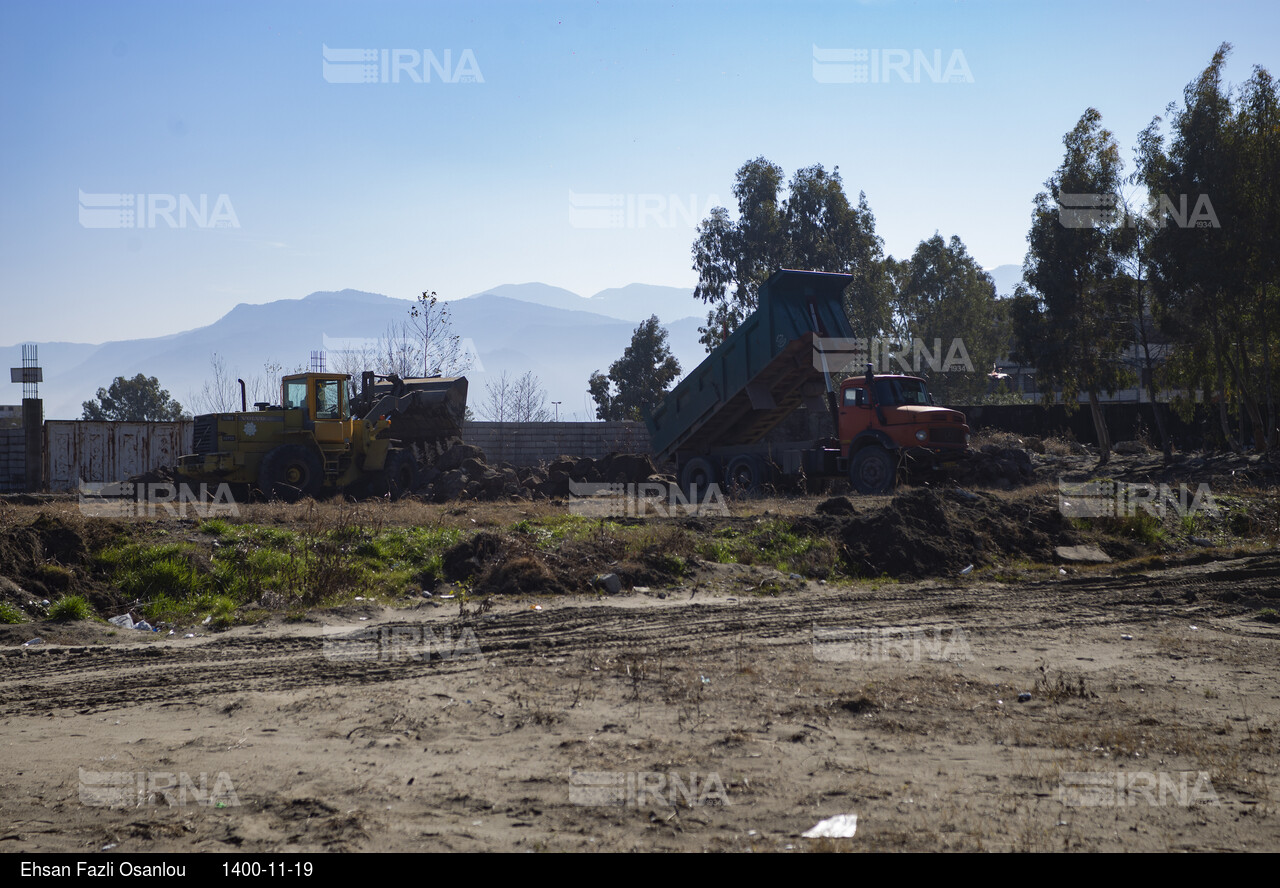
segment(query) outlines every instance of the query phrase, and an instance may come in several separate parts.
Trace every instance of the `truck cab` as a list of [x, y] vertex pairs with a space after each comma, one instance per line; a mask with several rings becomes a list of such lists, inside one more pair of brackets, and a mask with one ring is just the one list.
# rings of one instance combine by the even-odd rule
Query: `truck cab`
[[937, 469], [956, 464], [967, 450], [970, 430], [962, 413], [935, 405], [923, 378], [902, 375], [874, 375], [869, 368], [866, 374], [845, 379], [840, 385], [837, 401], [836, 416], [841, 454], [849, 461], [851, 482], [862, 492], [881, 492], [892, 481], [884, 476], [903, 462], [913, 463], [917, 468]]
[[846, 456], [852, 456], [851, 445], [875, 429], [882, 431], [895, 447], [926, 450], [940, 457], [958, 456], [966, 448], [969, 438], [969, 430], [962, 412], [935, 406], [924, 380], [916, 377], [895, 375], [874, 376], [870, 389], [863, 376], [848, 378], [841, 384], [838, 405], [838, 425], [841, 444]]

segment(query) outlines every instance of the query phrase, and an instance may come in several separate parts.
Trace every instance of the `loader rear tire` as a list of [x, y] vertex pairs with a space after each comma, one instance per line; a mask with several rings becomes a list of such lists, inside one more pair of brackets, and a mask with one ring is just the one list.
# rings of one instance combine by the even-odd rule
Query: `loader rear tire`
[[296, 502], [305, 497], [315, 497], [320, 491], [323, 480], [323, 465], [318, 454], [302, 445], [291, 444], [280, 446], [266, 454], [262, 461], [259, 476], [259, 486], [266, 500], [277, 499], [286, 502]]
[[390, 500], [397, 500], [413, 491], [418, 483], [418, 470], [417, 463], [412, 453], [406, 450], [392, 450], [387, 455], [377, 486], [377, 494], [389, 496]]

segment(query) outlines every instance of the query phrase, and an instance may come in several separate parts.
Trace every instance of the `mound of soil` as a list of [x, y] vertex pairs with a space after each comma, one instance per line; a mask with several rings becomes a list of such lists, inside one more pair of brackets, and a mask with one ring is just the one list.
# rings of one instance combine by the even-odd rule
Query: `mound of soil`
[[1009, 489], [1032, 484], [1036, 481], [1031, 455], [1027, 450], [1017, 447], [1001, 447], [989, 444], [970, 453], [958, 466], [955, 478], [961, 485]]
[[1077, 544], [1079, 536], [1052, 498], [1029, 500], [1014, 507], [994, 495], [955, 490], [940, 492], [925, 488], [911, 488], [893, 498], [885, 507], [874, 513], [846, 517], [829, 508], [827, 513], [801, 519], [794, 524], [798, 531], [837, 538], [846, 567], [853, 575], [916, 578], [954, 574], [971, 564], [977, 567], [991, 564], [1002, 558], [1023, 556], [1044, 562], [1052, 561], [1054, 546]]
[[537, 466], [517, 466], [504, 462], [489, 465], [481, 448], [459, 443], [445, 451], [423, 475], [415, 494], [435, 502], [462, 500], [491, 501], [516, 497], [529, 500], [569, 497], [572, 484], [640, 483], [653, 480], [674, 481], [671, 477], [657, 475], [651, 457], [646, 454], [612, 453], [601, 459], [565, 456]]
[[97, 547], [100, 538], [113, 537], [123, 532], [121, 526], [98, 520], [91, 520], [80, 524], [52, 514], [42, 513], [28, 523], [11, 526], [0, 535], [0, 577], [8, 582], [0, 583], [0, 599], [21, 609], [34, 619], [44, 615], [42, 606], [32, 607], [31, 602], [48, 600], [52, 603], [67, 595], [77, 594], [85, 596], [99, 613], [122, 606], [122, 599], [118, 592], [94, 578], [89, 550]]
[[480, 573], [504, 548], [503, 538], [491, 532], [481, 531], [460, 541], [445, 552], [442, 558], [445, 577], [452, 582], [466, 580]]

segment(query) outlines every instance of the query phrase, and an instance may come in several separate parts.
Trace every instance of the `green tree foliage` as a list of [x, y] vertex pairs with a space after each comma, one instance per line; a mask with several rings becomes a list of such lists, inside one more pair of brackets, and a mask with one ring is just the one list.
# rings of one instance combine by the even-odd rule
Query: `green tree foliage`
[[668, 335], [656, 315], [643, 322], [635, 329], [631, 343], [625, 350], [623, 356], [611, 365], [607, 376], [596, 370], [589, 379], [589, 391], [597, 406], [597, 418], [603, 420], [639, 420], [660, 402], [682, 371], [679, 363], [671, 353], [667, 343]]
[[[986, 393], [987, 374], [1001, 355], [1006, 343], [1003, 305], [997, 299], [994, 281], [967, 252], [959, 237], [952, 236], [949, 243], [937, 234], [920, 243], [910, 260], [902, 262], [887, 261], [895, 287], [895, 334], [899, 343], [913, 349], [916, 339], [941, 366], [941, 372], [930, 372], [931, 368], [923, 364], [912, 369], [928, 377], [930, 390], [940, 404], [978, 404]], [[946, 364], [949, 357], [957, 366]]]
[[820, 165], [798, 170], [787, 185], [787, 197], [781, 197], [783, 170], [761, 156], [743, 165], [737, 173], [733, 192], [738, 204], [738, 219], [732, 220], [726, 207], [716, 207], [699, 226], [693, 248], [693, 266], [700, 276], [694, 295], [711, 306], [700, 340], [709, 352], [727, 337], [757, 305], [758, 288], [774, 270], [786, 268], [854, 274], [855, 280], [846, 292], [846, 310], [858, 336], [878, 336], [890, 326], [887, 276], [882, 265], [882, 242], [876, 234], [874, 218], [862, 193], [856, 206], [846, 196], [838, 167], [829, 173]]
[[1250, 418], [1258, 449], [1276, 446], [1277, 411], [1273, 365], [1280, 342], [1280, 109], [1274, 79], [1258, 67], [1235, 99], [1221, 77], [1231, 46], [1223, 43], [1203, 72], [1184, 89], [1183, 108], [1172, 111], [1167, 148], [1158, 117], [1139, 136], [1139, 172], [1155, 211], [1155, 228], [1147, 246], [1155, 311], [1162, 328], [1182, 346], [1173, 370], [1184, 389], [1210, 391], [1218, 404], [1222, 432], [1233, 448], [1241, 447], [1228, 421], [1228, 408], [1234, 406]]
[[140, 373], [132, 379], [117, 376], [108, 389], [99, 388], [95, 400], [83, 402], [83, 420], [139, 421], [174, 421], [184, 418], [184, 411], [179, 403], [171, 399], [167, 390], [161, 389], [157, 377], [147, 377]]
[[1048, 392], [1059, 387], [1069, 408], [1077, 403], [1080, 392], [1088, 395], [1103, 462], [1109, 458], [1110, 440], [1098, 397], [1101, 392], [1115, 391], [1130, 383], [1132, 374], [1119, 356], [1131, 335], [1126, 326], [1118, 256], [1119, 224], [1101, 214], [1088, 219], [1063, 212], [1060, 208], [1073, 204], [1072, 195], [1115, 196], [1120, 189], [1122, 164], [1119, 148], [1112, 134], [1101, 126], [1101, 114], [1090, 107], [1064, 139], [1066, 150], [1063, 162], [1046, 183], [1047, 191], [1036, 195], [1023, 277], [1031, 290], [1020, 287], [1012, 306], [1018, 358], [1036, 365], [1042, 390]]

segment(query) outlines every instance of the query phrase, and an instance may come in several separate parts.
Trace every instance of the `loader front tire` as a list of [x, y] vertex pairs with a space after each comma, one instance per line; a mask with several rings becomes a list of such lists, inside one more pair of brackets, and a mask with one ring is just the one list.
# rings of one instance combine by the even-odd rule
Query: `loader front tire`
[[392, 450], [387, 455], [377, 486], [377, 494], [389, 496], [390, 500], [397, 500], [414, 490], [418, 482], [418, 473], [417, 464], [412, 453], [406, 450]]
[[320, 491], [323, 480], [323, 465], [318, 454], [302, 445], [290, 444], [280, 446], [266, 454], [262, 461], [259, 476], [259, 487], [266, 500], [276, 499], [292, 503], [306, 497], [315, 497]]

